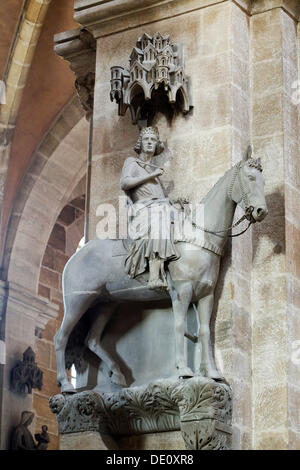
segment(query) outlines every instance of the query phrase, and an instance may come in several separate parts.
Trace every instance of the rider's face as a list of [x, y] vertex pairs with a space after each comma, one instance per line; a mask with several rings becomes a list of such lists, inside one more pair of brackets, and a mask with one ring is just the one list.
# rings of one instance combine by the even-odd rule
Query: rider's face
[[142, 152], [147, 154], [151, 154], [153, 155], [156, 149], [157, 141], [157, 137], [153, 134], [147, 134], [142, 137]]

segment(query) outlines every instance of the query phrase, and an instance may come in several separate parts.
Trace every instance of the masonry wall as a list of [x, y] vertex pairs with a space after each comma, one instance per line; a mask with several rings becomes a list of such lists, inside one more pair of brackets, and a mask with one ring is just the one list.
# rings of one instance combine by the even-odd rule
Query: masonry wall
[[299, 316], [295, 315], [297, 292], [297, 273], [299, 265], [299, 257], [296, 248], [298, 236], [299, 213], [296, 208], [299, 197], [299, 138], [298, 105], [293, 99], [294, 87], [298, 79], [297, 48], [297, 23], [285, 10], [277, 9], [254, 15], [252, 22], [252, 78], [253, 86], [252, 119], [253, 140], [257, 154], [264, 159], [264, 165], [267, 176], [265, 189], [270, 210], [264, 226], [254, 228], [253, 235], [252, 301], [253, 343], [253, 371], [254, 447], [259, 448], [299, 448], [299, 414], [297, 410], [297, 403], [299, 399], [299, 365], [293, 364], [291, 352], [294, 342], [299, 336]]
[[[121, 193], [119, 183], [121, 169], [125, 158], [134, 154], [133, 149], [139, 131], [131, 124], [129, 114], [118, 118], [116, 105], [111, 103], [109, 98], [110, 78], [110, 67], [114, 65], [127, 65], [126, 61], [137, 39], [144, 31], [151, 35], [157, 31], [170, 34], [171, 40], [184, 44], [186, 73], [191, 79], [191, 87], [194, 110], [187, 116], [178, 115], [170, 124], [162, 114], [157, 116], [154, 124], [158, 126], [162, 140], [166, 143], [172, 157], [166, 166], [162, 179], [166, 187], [171, 180], [174, 188], [169, 195], [173, 200], [177, 197], [188, 198], [191, 203], [198, 203], [227, 169], [241, 159], [250, 141], [250, 20], [247, 14], [234, 3], [226, 2], [162, 20], [98, 39], [97, 54], [97, 74], [95, 92], [95, 103], [102, 103], [94, 110], [94, 127], [90, 219], [90, 230], [91, 238], [96, 235], [97, 217], [97, 206], [102, 203], [111, 203], [117, 207], [117, 198]], [[212, 336], [217, 367], [234, 389], [234, 405], [233, 416], [234, 444], [236, 448], [247, 448], [251, 447], [251, 376], [251, 321], [249, 295], [251, 273], [246, 262], [251, 262], [251, 232], [242, 239], [228, 243], [222, 265], [215, 298], [215, 306], [212, 318]], [[235, 258], [231, 264], [231, 252]]]
[[47, 425], [50, 438], [49, 450], [55, 450], [59, 448], [58, 429], [55, 415], [50, 411], [49, 404], [49, 398], [54, 395], [60, 392], [56, 377], [57, 373], [55, 351], [54, 349], [53, 338], [61, 323], [63, 318], [62, 289], [61, 277], [65, 265], [69, 258], [76, 250], [83, 235], [84, 218], [85, 198], [79, 197], [68, 204], [62, 211], [59, 216], [53, 229], [47, 245], [41, 267], [38, 292], [40, 296], [48, 299], [59, 306], [59, 315], [55, 320], [50, 320], [41, 336], [36, 342], [36, 361], [39, 367], [43, 372], [43, 386], [41, 391], [34, 389], [33, 394], [33, 410], [35, 414], [34, 429], [34, 433], [40, 432], [43, 424]]
[[265, 2], [222, 2], [210, 5], [205, 2], [174, 2], [167, 11], [159, 7], [128, 15], [124, 21], [131, 27], [127, 30], [116, 20], [93, 28], [97, 43], [97, 51], [90, 219], [89, 234], [96, 235], [98, 205], [104, 203], [118, 204], [120, 174], [125, 157], [134, 154], [132, 148], [139, 132], [131, 124], [129, 116], [118, 117], [116, 106], [109, 101], [110, 67], [114, 65], [128, 66], [127, 58], [141, 33], [168, 33], [173, 41], [183, 43], [185, 48], [185, 68], [192, 81], [193, 112], [186, 117], [178, 116], [171, 125], [161, 114], [154, 121], [173, 156], [165, 171], [165, 182], [172, 180], [175, 186], [169, 197], [188, 197], [191, 202], [198, 202], [230, 166], [240, 160], [250, 141], [254, 148], [254, 157], [260, 157], [264, 170], [266, 198], [269, 211], [267, 219], [254, 227], [246, 234], [228, 244], [216, 292], [216, 304], [212, 320], [212, 331], [216, 363], [233, 389], [233, 444], [236, 449], [276, 449], [299, 448], [299, 368], [292, 360], [292, 349], [299, 336], [299, 258], [296, 246], [299, 239], [299, 136], [298, 107], [292, 98], [298, 78], [299, 32], [295, 3], [269, 0]]

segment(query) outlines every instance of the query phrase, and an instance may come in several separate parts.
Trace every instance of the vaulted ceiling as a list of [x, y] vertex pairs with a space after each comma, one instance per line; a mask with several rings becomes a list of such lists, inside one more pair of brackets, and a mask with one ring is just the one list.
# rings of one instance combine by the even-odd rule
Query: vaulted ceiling
[[0, 126], [1, 143], [8, 155], [1, 160], [1, 167], [6, 166], [6, 181], [2, 207], [2, 240], [4, 236], [8, 219], [18, 187], [36, 149], [47, 131], [55, 119], [74, 94], [74, 76], [68, 64], [53, 52], [53, 38], [55, 34], [65, 31], [78, 28], [78, 24], [73, 21], [73, 0], [1, 0], [0, 5], [0, 77], [7, 85], [7, 97], [6, 104], [2, 104]]

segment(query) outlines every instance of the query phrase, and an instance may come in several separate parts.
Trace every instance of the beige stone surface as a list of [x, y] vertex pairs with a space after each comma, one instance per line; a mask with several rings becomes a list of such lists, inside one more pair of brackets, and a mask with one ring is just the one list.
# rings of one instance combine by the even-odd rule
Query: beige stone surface
[[36, 355], [36, 362], [45, 367], [50, 367], [50, 363], [51, 349], [50, 351], [51, 346], [49, 343], [43, 342], [38, 342], [37, 346]]
[[255, 95], [262, 95], [266, 93], [275, 93], [282, 90], [282, 61], [281, 57], [274, 57], [274, 59], [270, 61], [260, 61], [254, 64], [253, 69], [253, 88]]
[[268, 11], [274, 9], [284, 8], [290, 14], [294, 16], [294, 19], [299, 18], [299, 4], [297, 0], [254, 0], [252, 3], [252, 13], [255, 14]]
[[294, 276], [298, 276], [297, 229], [293, 224], [297, 218], [297, 198], [295, 198], [297, 175], [296, 141], [299, 137], [298, 116], [297, 107], [291, 102], [291, 85], [296, 78], [296, 29], [295, 20], [280, 8], [256, 15], [252, 17], [253, 51], [253, 83], [254, 95], [252, 111], [254, 141], [257, 154], [263, 158], [266, 180], [266, 187], [269, 215], [263, 227], [255, 227], [255, 235], [254, 242], [255, 256], [252, 270], [251, 291], [253, 318], [253, 396], [254, 418], [254, 447], [260, 449], [283, 449], [294, 447], [293, 437], [287, 430], [300, 421], [296, 410], [298, 395], [294, 386], [297, 382], [299, 375], [298, 367], [291, 359], [291, 346], [298, 334], [299, 329], [297, 316], [293, 313], [296, 300]]
[[288, 424], [287, 419], [287, 411], [286, 407], [288, 398], [288, 389], [286, 384], [271, 387], [266, 385], [263, 387], [259, 387], [254, 397], [254, 420], [255, 430], [257, 433], [270, 431], [270, 433], [281, 430], [286, 432]]
[[280, 57], [282, 49], [282, 37], [280, 29], [281, 23], [281, 18], [280, 9], [273, 9], [261, 14], [254, 15], [251, 19], [251, 51], [253, 62], [256, 62], [273, 58]]
[[288, 450], [288, 433], [284, 427], [282, 430], [276, 431], [270, 431], [262, 432], [256, 435], [254, 439], [254, 450]]
[[[135, 28], [140, 25], [146, 25], [155, 21], [170, 21], [174, 17], [179, 17], [188, 12], [196, 12], [201, 9], [211, 5], [213, 6], [218, 3], [222, 3], [222, 0], [202, 0], [198, 1], [194, 0], [186, 0], [183, 5], [182, 0], [172, 0], [168, 3], [167, 8], [164, 8], [164, 2], [159, 1], [154, 3], [154, 8], [139, 8], [136, 12], [131, 10], [129, 16], [123, 15], [118, 15], [113, 17], [113, 21], [105, 20], [93, 26], [93, 30], [96, 37], [103, 37], [117, 32]], [[92, 12], [92, 18], [88, 11], [86, 15], [85, 12], [79, 12], [75, 16], [76, 21], [83, 24], [87, 22], [93, 21], [95, 17]], [[126, 3], [122, 3], [122, 7], [126, 9]]]
[[289, 440], [289, 444], [288, 449], [291, 450], [299, 450], [300, 448], [300, 433], [295, 431], [289, 430], [288, 436]]
[[180, 431], [171, 431], [173, 432], [150, 433], [137, 436], [132, 436], [117, 438], [115, 439], [121, 451], [122, 450], [184, 450], [185, 448], [184, 442]]
[[[265, 191], [269, 214], [263, 224], [257, 224], [242, 237], [234, 240], [226, 253], [227, 258], [222, 264], [219, 282], [216, 291], [216, 305], [212, 320], [214, 353], [218, 367], [233, 388], [234, 398], [233, 424], [237, 432], [236, 448], [278, 449], [294, 446], [297, 441], [299, 416], [294, 410], [298, 402], [295, 390], [288, 392], [288, 384], [296, 385], [299, 371], [289, 358], [291, 342], [297, 339], [299, 326], [296, 314], [300, 304], [297, 292], [300, 274], [299, 267], [299, 164], [299, 130], [298, 109], [291, 101], [293, 81], [298, 78], [296, 38], [295, 1], [263, 0], [250, 3], [246, 1], [217, 3], [209, 6], [188, 0], [183, 4], [174, 0], [166, 11], [150, 10], [110, 22], [103, 22], [99, 28], [94, 28], [98, 40], [95, 103], [101, 103], [95, 110], [90, 223], [89, 232], [93, 237], [99, 218], [96, 214], [98, 205], [105, 202], [116, 206], [119, 193], [119, 178], [124, 159], [133, 152], [137, 131], [130, 123], [129, 114], [118, 118], [116, 105], [109, 100], [110, 66], [116, 65], [128, 66], [128, 56], [138, 36], [145, 31], [150, 34], [159, 31], [170, 34], [172, 39], [184, 43], [186, 72], [191, 78], [194, 109], [191, 115], [185, 117], [179, 116], [171, 124], [159, 115], [154, 123], [160, 128], [162, 138], [171, 152], [171, 159], [166, 168], [165, 181], [171, 181], [175, 185], [169, 196], [186, 196], [192, 201], [199, 201], [231, 165], [238, 162], [250, 141], [254, 147], [254, 156], [262, 159], [266, 184]], [[149, 445], [142, 440], [124, 441], [123, 447], [156, 445], [147, 435]], [[287, 431], [292, 421], [294, 430]], [[252, 8], [253, 15], [246, 14]]]
[[111, 441], [110, 440], [109, 436], [105, 437], [102, 439], [99, 433], [86, 431], [87, 432], [83, 432], [68, 434], [64, 434], [60, 435], [59, 440], [59, 450], [106, 450], [114, 448], [106, 444]]
[[[252, 400], [252, 394], [251, 381], [247, 382], [242, 380], [236, 379], [233, 382], [233, 421], [238, 428], [243, 433], [247, 432], [247, 430], [251, 429], [252, 423], [252, 409], [250, 405]], [[242, 449], [244, 444], [241, 444]]]

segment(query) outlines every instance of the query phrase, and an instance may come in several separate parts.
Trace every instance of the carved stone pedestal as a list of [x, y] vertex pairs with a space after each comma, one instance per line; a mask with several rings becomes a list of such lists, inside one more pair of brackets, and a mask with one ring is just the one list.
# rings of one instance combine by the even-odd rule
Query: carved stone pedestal
[[231, 390], [227, 385], [202, 377], [198, 376], [188, 379], [171, 378], [154, 381], [144, 386], [122, 389], [114, 393], [105, 393], [95, 390], [82, 392], [75, 394], [57, 395], [50, 399], [50, 407], [53, 413], [57, 414], [61, 443], [68, 443], [68, 449], [72, 448], [72, 441], [76, 449], [83, 436], [92, 433], [98, 449], [119, 449], [117, 442], [120, 437], [181, 430], [186, 449], [193, 450], [211, 450], [227, 449], [231, 448]]

